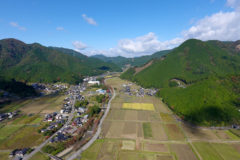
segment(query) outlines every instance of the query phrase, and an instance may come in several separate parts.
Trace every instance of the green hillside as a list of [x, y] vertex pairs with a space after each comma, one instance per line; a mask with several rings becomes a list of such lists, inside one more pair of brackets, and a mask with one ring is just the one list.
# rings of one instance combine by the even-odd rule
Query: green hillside
[[[240, 87], [239, 83], [240, 67], [240, 51], [238, 48], [240, 42], [227, 42], [211, 41], [203, 42], [199, 40], [192, 39], [187, 41], [167, 55], [164, 60], [157, 60], [149, 67], [134, 75], [135, 71], [133, 67], [121, 75], [122, 78], [134, 81], [145, 87], [150, 87], [161, 88], [158, 94], [176, 113], [186, 120], [199, 124], [208, 125], [239, 123], [240, 118], [240, 114], [238, 110], [240, 98]], [[172, 85], [174, 79], [176, 79], [182, 83], [187, 87], [183, 88]]]
[[78, 57], [65, 53], [54, 48], [48, 48], [36, 43], [32, 44], [26, 44], [18, 40], [12, 39], [5, 39], [0, 41], [0, 65], [1, 69], [0, 72], [0, 76], [6, 79], [11, 79], [13, 78], [20, 81], [43, 82], [52, 82], [59, 81], [71, 83], [76, 83], [80, 81], [83, 76], [88, 75], [93, 75], [100, 74], [107, 71], [120, 71], [120, 68], [114, 64], [110, 64], [97, 59], [93, 59], [82, 55]]
[[146, 63], [152, 59], [157, 59], [165, 55], [171, 51], [172, 50], [163, 50], [165, 51], [160, 51], [155, 53], [151, 55], [142, 56], [140, 57], [128, 58], [120, 56], [114, 57], [107, 57], [103, 55], [95, 55], [91, 57], [97, 58], [106, 62], [111, 62], [119, 66], [120, 67], [124, 67], [125, 65], [130, 64], [132, 66], [140, 66]]

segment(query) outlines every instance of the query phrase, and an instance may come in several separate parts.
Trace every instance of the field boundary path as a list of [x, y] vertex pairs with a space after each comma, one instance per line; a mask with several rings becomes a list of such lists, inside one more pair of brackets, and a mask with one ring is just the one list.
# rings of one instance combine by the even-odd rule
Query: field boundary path
[[67, 122], [66, 122], [62, 128], [61, 128], [50, 137], [46, 140], [40, 145], [33, 150], [35, 151], [33, 151], [29, 154], [24, 157], [23, 160], [28, 160], [34, 155], [38, 152], [41, 151], [41, 150], [53, 137], [57, 135], [57, 133], [67, 126], [71, 121], [73, 117], [74, 109], [73, 109], [75, 104], [76, 98], [74, 95], [74, 99], [72, 105], [72, 111], [69, 117]]
[[81, 157], [81, 153], [87, 149], [96, 141], [99, 136], [101, 132], [102, 126], [102, 124], [106, 117], [109, 111], [111, 106], [111, 102], [115, 97], [116, 94], [114, 89], [112, 89], [113, 91], [113, 95], [109, 101], [108, 104], [107, 108], [98, 126], [97, 132], [95, 134], [91, 139], [92, 140], [90, 140], [76, 152], [70, 157], [66, 159], [71, 160], [78, 158], [78, 157], [80, 158]]

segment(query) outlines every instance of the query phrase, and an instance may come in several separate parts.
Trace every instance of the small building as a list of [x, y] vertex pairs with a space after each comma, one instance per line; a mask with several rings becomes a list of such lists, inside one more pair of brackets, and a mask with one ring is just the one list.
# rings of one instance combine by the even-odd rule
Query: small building
[[100, 81], [93, 81], [91, 80], [87, 82], [89, 83], [87, 84], [92, 85], [96, 85], [94, 84], [100, 85]]
[[106, 94], [106, 90], [100, 89], [99, 89], [95, 91], [99, 94]]

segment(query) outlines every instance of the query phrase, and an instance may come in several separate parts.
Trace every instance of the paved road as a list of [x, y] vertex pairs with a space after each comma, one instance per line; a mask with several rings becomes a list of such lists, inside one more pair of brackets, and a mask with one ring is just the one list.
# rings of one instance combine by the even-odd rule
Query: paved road
[[76, 152], [70, 157], [69, 156], [68, 160], [72, 160], [78, 158], [78, 157], [80, 158], [81, 153], [91, 146], [94, 142], [99, 136], [101, 132], [102, 126], [102, 124], [107, 115], [109, 111], [111, 106], [111, 102], [115, 97], [115, 91], [113, 88], [113, 95], [109, 101], [108, 104], [107, 108], [101, 120], [100, 121], [99, 126], [98, 124], [98, 129], [94, 136], [83, 146]]
[[67, 126], [71, 121], [74, 115], [73, 112], [74, 114], [74, 107], [76, 98], [74, 95], [74, 99], [72, 105], [72, 112], [70, 114], [70, 116], [69, 116], [67, 121], [63, 127], [61, 128], [50, 137], [46, 140], [33, 151], [29, 154], [24, 157], [23, 160], [28, 160], [35, 154], [40, 151], [41, 151], [42, 148], [54, 137], [57, 133], [58, 132], [62, 130], [63, 130], [63, 128]]

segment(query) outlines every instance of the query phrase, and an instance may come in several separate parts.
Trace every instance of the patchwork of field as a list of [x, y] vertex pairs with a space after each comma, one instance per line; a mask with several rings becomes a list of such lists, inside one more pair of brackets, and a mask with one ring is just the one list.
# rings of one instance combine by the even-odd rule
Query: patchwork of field
[[[1, 108], [1, 111], [15, 111], [16, 109], [20, 110], [19, 115], [10, 120], [5, 121], [1, 122], [0, 129], [0, 159], [2, 159], [1, 156], [6, 156], [1, 152], [8, 150], [12, 150], [18, 148], [25, 148], [34, 147], [40, 144], [44, 141], [44, 136], [37, 131], [44, 125], [42, 121], [45, 113], [54, 112], [60, 109], [62, 105], [63, 100], [65, 96], [61, 95], [55, 95], [53, 96], [48, 96], [34, 99], [30, 100], [21, 101], [14, 103], [8, 105]], [[38, 157], [46, 157], [39, 153]]]
[[[192, 160], [231, 160], [240, 159], [240, 140], [238, 136], [231, 131], [227, 130], [216, 130], [205, 128], [197, 128], [178, 121], [174, 114], [168, 108], [159, 98], [146, 96], [142, 97], [130, 96], [122, 92], [122, 85], [130, 83], [115, 77], [107, 80], [107, 84], [115, 88], [117, 95], [111, 104], [111, 109], [103, 124], [101, 135], [101, 139], [97, 140], [91, 147], [82, 154], [82, 159], [87, 160], [110, 160], [127, 160]], [[139, 87], [132, 83], [131, 87], [136, 89]]]

